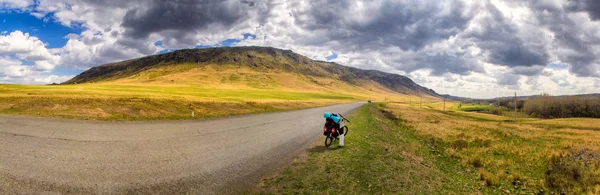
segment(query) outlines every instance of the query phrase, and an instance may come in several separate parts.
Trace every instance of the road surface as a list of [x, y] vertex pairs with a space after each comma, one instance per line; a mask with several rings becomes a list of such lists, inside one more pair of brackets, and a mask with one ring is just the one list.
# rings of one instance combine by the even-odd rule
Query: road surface
[[144, 122], [121, 122], [117, 123], [42, 119], [0, 116], [0, 194], [28, 193], [76, 193], [111, 194], [120, 193], [147, 194], [151, 193], [168, 194], [178, 193], [209, 194], [235, 193], [246, 188], [257, 184], [261, 178], [273, 174], [312, 144], [317, 139], [322, 136], [323, 112], [328, 111], [346, 114], [364, 104], [353, 103], [340, 105], [284, 112], [247, 115], [200, 121]]

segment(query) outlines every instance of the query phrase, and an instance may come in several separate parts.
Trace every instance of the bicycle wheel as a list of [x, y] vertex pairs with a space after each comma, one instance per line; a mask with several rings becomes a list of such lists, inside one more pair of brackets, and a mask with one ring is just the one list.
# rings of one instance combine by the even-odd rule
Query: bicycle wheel
[[325, 142], [325, 146], [328, 147], [331, 145], [332, 145], [334, 138], [331, 136], [326, 136]]
[[344, 135], [345, 137], [348, 133], [348, 127], [346, 126], [342, 127], [344, 128]]

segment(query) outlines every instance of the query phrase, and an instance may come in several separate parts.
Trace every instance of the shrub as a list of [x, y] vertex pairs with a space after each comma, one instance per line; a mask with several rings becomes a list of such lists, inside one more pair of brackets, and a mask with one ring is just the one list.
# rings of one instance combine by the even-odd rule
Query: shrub
[[587, 117], [600, 118], [600, 98], [596, 97], [584, 96], [556, 97], [544, 94], [541, 97], [527, 99], [523, 107], [523, 112], [534, 117], [547, 118], [557, 118], [580, 117]]
[[468, 160], [468, 164], [469, 164], [477, 168], [480, 168], [484, 166], [484, 164], [480, 157], [473, 157], [475, 158], [471, 158]]
[[[545, 180], [547, 187], [560, 193], [579, 194], [593, 189], [595, 186], [600, 185], [600, 180], [593, 169], [597, 169], [599, 164], [596, 156], [598, 153], [591, 152], [587, 150], [582, 150], [578, 151], [572, 151], [568, 154], [554, 155], [549, 160], [549, 165], [545, 173]], [[587, 163], [591, 161], [596, 163]]]
[[479, 172], [480, 176], [480, 180], [484, 181], [487, 187], [488, 186], [494, 186], [498, 184], [499, 183], [499, 179], [492, 173], [482, 169]]

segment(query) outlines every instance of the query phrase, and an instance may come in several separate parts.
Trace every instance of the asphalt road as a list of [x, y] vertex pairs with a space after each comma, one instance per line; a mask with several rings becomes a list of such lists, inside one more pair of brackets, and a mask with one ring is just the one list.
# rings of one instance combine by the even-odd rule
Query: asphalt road
[[210, 194], [235, 193], [257, 184], [261, 178], [275, 173], [322, 136], [323, 112], [328, 111], [346, 114], [364, 104], [362, 102], [277, 113], [256, 114], [200, 121], [145, 122], [122, 122], [118, 123], [44, 119], [17, 117], [0, 117], [0, 194], [30, 193], [63, 194], [83, 193], [106, 194], [171, 194], [175, 193]]

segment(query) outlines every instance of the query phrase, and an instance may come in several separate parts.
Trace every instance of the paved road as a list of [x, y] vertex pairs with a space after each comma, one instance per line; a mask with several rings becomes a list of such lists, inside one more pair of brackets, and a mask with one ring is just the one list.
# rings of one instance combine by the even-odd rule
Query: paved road
[[119, 123], [37, 119], [18, 117], [0, 117], [0, 194], [29, 193], [95, 193], [99, 194], [116, 193], [161, 194], [184, 193], [201, 194], [232, 193], [258, 183], [260, 178], [274, 173], [303, 151], [321, 135], [324, 111], [348, 113], [364, 104], [362, 102], [278, 113], [258, 114], [200, 121], [150, 122], [135, 122]]

